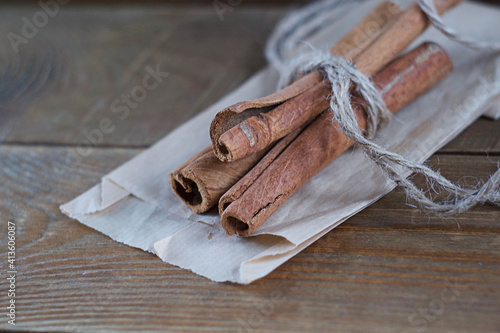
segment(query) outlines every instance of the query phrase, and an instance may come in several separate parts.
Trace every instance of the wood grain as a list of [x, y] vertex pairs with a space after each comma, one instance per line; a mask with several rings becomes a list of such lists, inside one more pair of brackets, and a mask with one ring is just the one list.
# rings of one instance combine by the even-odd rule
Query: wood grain
[[[81, 131], [97, 129], [102, 118], [110, 118], [117, 127], [113, 132], [104, 136], [100, 143], [123, 145], [150, 145], [179, 125], [214, 102], [264, 66], [263, 45], [276, 20], [285, 10], [271, 9], [262, 11], [257, 8], [238, 8], [224, 16], [221, 22], [212, 6], [167, 6], [108, 8], [91, 7], [75, 8], [69, 6], [61, 8], [59, 13], [27, 43], [19, 45], [19, 53], [15, 54], [6, 36], [8, 32], [20, 33], [23, 24], [22, 17], [30, 17], [38, 10], [38, 6], [12, 10], [2, 10], [0, 14], [0, 45], [4, 53], [0, 67], [0, 96], [4, 98], [2, 103], [17, 104], [16, 113], [25, 115], [13, 127], [6, 138], [7, 142], [81, 143], [85, 138]], [[156, 89], [147, 92], [147, 97], [130, 108], [126, 117], [123, 112], [113, 113], [113, 102], [142, 83], [148, 67], [170, 73]], [[114, 107], [126, 106], [125, 102], [121, 102]], [[24, 102], [21, 107], [17, 105], [20, 99]], [[146, 123], [144, 119], [155, 120]]]
[[[2, 146], [0, 150], [2, 220], [15, 220], [18, 230], [18, 328], [51, 331], [141, 330], [234, 331], [250, 322], [256, 331], [326, 331], [333, 329], [348, 331], [416, 332], [407, 318], [420, 308], [426, 308], [433, 299], [439, 299], [449, 283], [460, 293], [440, 315], [427, 324], [428, 332], [495, 332], [500, 326], [500, 321], [495, 314], [500, 308], [500, 259], [498, 211], [490, 206], [484, 206], [454, 218], [431, 218], [405, 205], [403, 193], [395, 191], [332, 231], [267, 277], [248, 286], [215, 283], [184, 270], [165, 264], [155, 256], [118, 243], [61, 214], [57, 205], [70, 199], [99, 181], [99, 177], [138, 153], [139, 149], [96, 149], [91, 157], [69, 172], [59, 175], [53, 172], [52, 162], [60, 160], [71, 148]], [[497, 167], [485, 157], [439, 155], [430, 162], [440, 167], [444, 174], [455, 181], [466, 175], [475, 175], [483, 179]], [[0, 248], [6, 248], [6, 224], [2, 223]], [[5, 262], [1, 261], [0, 269], [5, 270]], [[0, 327], [7, 328], [3, 321]]]
[[[306, 331], [395, 332], [500, 332], [500, 211], [490, 206], [479, 207], [460, 216], [444, 219], [426, 216], [406, 205], [402, 193], [396, 190], [329, 233], [265, 278], [247, 286], [214, 283], [187, 271], [165, 264], [155, 256], [121, 244], [61, 214], [57, 207], [97, 183], [101, 177], [234, 88], [263, 65], [262, 46], [276, 18], [288, 10], [288, 6], [263, 7], [240, 5], [221, 23], [210, 4], [205, 6], [117, 7], [67, 6], [14, 57], [5, 38], [7, 31], [19, 31], [23, 16], [32, 15], [36, 7], [11, 5], [0, 10], [0, 103], [3, 126], [6, 114], [12, 119], [6, 140], [0, 147], [0, 246], [1, 250], [0, 271], [6, 272], [6, 221], [16, 221], [18, 242], [17, 331], [181, 331], [302, 332]], [[486, 177], [495, 171], [500, 153], [499, 133], [500, 122], [480, 119], [429, 161], [454, 181], [466, 176]], [[68, 161], [84, 138], [82, 131], [96, 129], [103, 117], [109, 117], [109, 103], [143, 81], [146, 66], [163, 65], [170, 73], [165, 82], [134, 110], [79, 163]], [[439, 302], [450, 286], [459, 294], [441, 310]], [[5, 289], [1, 289], [0, 304], [7, 304]], [[0, 323], [0, 331], [12, 329], [3, 319]], [[188, 92], [195, 92], [201, 98], [193, 100]]]
[[[6, 36], [8, 32], [19, 33], [22, 26], [22, 17], [30, 17], [40, 8], [36, 6], [8, 7], [0, 12], [0, 45], [2, 49], [0, 68], [0, 101], [2, 108], [0, 131], [0, 140], [9, 143], [30, 144], [34, 143], [75, 145], [85, 143], [86, 138], [83, 132], [98, 129], [102, 118], [110, 118], [116, 130], [103, 136], [98, 145], [146, 147], [150, 145], [242, 83], [245, 79], [264, 66], [263, 45], [278, 17], [286, 13], [289, 7], [274, 6], [263, 10], [258, 6], [242, 6], [227, 14], [221, 22], [211, 6], [178, 6], [166, 5], [140, 7], [64, 7], [27, 45], [21, 44], [19, 53], [15, 55]], [[147, 72], [145, 67], [158, 65], [170, 74], [164, 81], [123, 118], [121, 113], [113, 113], [111, 107], [113, 102], [141, 83]], [[467, 142], [468, 149], [479, 151], [488, 142], [487, 148], [500, 153], [500, 145], [497, 133], [498, 125], [488, 120], [480, 120], [481, 124]], [[458, 152], [460, 146], [446, 146], [447, 151]], [[2, 133], [2, 125], [9, 120], [8, 129]]]
[[440, 152], [447, 153], [481, 153], [500, 154], [500, 122], [485, 118], [480, 118], [475, 122], [465, 131], [460, 134], [452, 141], [444, 147], [442, 148]]

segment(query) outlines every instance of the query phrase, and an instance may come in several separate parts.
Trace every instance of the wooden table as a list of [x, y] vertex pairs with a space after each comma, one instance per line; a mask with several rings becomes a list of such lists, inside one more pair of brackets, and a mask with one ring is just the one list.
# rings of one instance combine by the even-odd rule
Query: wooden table
[[[0, 15], [1, 42], [0, 95], [2, 118], [0, 153], [1, 272], [7, 272], [7, 221], [15, 221], [17, 232], [16, 327], [9, 325], [4, 314], [0, 328], [39, 331], [234, 331], [460, 332], [500, 332], [500, 212], [488, 205], [449, 219], [428, 216], [406, 205], [402, 191], [396, 190], [329, 233], [266, 277], [248, 286], [214, 282], [163, 262], [154, 255], [120, 244], [62, 214], [58, 207], [97, 183], [102, 176], [148, 147], [179, 125], [236, 87], [245, 79], [265, 65], [262, 52], [265, 41], [275, 22], [290, 6], [285, 4], [270, 6], [240, 4], [221, 21], [211, 3], [206, 5], [119, 6], [97, 7], [79, 4], [64, 7], [14, 54], [7, 36], [8, 32], [20, 33], [24, 17], [30, 18], [41, 8], [34, 6], [3, 5]], [[500, 154], [500, 122], [480, 119], [456, 139], [438, 152], [429, 162], [452, 180], [472, 175], [484, 179], [495, 171]], [[170, 75], [122, 120], [112, 113], [112, 103], [142, 82], [148, 66], [166, 71]], [[113, 118], [116, 129], [93, 144], [86, 143], [83, 131], [98, 128], [100, 120]], [[79, 161], [69, 158], [78, 148], [89, 155]], [[3, 283], [0, 305], [7, 306], [7, 286]]]

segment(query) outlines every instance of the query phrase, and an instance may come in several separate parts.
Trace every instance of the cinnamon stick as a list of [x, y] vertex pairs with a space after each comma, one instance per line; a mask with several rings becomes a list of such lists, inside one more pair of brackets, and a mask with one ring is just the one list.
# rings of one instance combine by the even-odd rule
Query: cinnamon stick
[[[204, 213], [217, 204], [221, 196], [249, 171], [255, 166], [271, 147], [270, 146], [254, 154], [230, 163], [221, 162], [214, 153], [211, 145], [198, 153], [169, 174], [171, 188], [178, 197], [195, 213]], [[388, 26], [388, 22], [394, 18], [395, 13], [399, 13], [398, 7], [389, 2], [385, 2], [376, 7], [365, 19], [358, 24], [332, 48], [333, 52], [343, 52], [353, 55], [357, 55], [377, 36]], [[223, 129], [232, 127], [254, 114], [271, 109], [285, 101], [301, 94], [323, 80], [320, 72], [313, 72], [298, 80], [286, 88], [268, 96], [255, 100], [243, 102], [234, 105], [230, 108], [233, 116], [229, 118], [221, 125]], [[290, 134], [290, 136], [274, 146], [270, 152], [266, 155], [264, 163], [270, 163], [288, 144], [294, 136]], [[375, 20], [380, 23], [375, 26], [369, 24]]]
[[[285, 150], [267, 166], [256, 172], [251, 171], [222, 197], [219, 204], [219, 210], [221, 214], [221, 223], [227, 234], [231, 235], [235, 233], [242, 236], [248, 236], [252, 234], [294, 193], [307, 181], [352, 145], [352, 141], [343, 134], [338, 124], [332, 120], [331, 110], [326, 110], [322, 114], [287, 146]], [[394, 113], [441, 80], [451, 71], [453, 66], [451, 60], [445, 51], [435, 44], [426, 43], [407, 54], [395, 60], [373, 78], [374, 82], [380, 90], [388, 109]], [[352, 106], [358, 117], [358, 121], [361, 128], [365, 128], [366, 120], [362, 100], [353, 100]]]
[[[354, 61], [356, 68], [370, 77], [377, 72], [402, 51], [421, 34], [423, 33], [430, 23], [425, 13], [422, 11], [417, 3], [413, 3], [403, 12], [397, 18], [384, 33], [379, 36], [376, 41], [370, 44]], [[462, 2], [464, 0], [434, 0], [434, 4], [438, 13], [441, 15], [450, 9]]]
[[[322, 105], [326, 103], [327, 89], [328, 85], [318, 71], [313, 71], [286, 88], [268, 96], [254, 100], [241, 102], [228, 107], [217, 114], [211, 124], [210, 133], [216, 156], [222, 161], [234, 161], [266, 148], [275, 141], [301, 126], [304, 122], [323, 111]], [[369, 45], [388, 29], [401, 12], [398, 6], [390, 2], [383, 2], [375, 8], [344, 37], [330, 49], [330, 53], [350, 59], [358, 56]], [[324, 93], [322, 97], [316, 98], [316, 102], [311, 102], [322, 88]], [[294, 87], [300, 84], [300, 90]], [[313, 96], [307, 96], [310, 92]], [[321, 87], [316, 87], [319, 83]]]
[[198, 214], [207, 212], [211, 208], [216, 205], [223, 193], [224, 193], [253, 167], [262, 157], [266, 152], [265, 150], [232, 163], [224, 163], [217, 159], [214, 154], [211, 145], [207, 147], [195, 155], [169, 174], [170, 185], [176, 195], [194, 212]]
[[[283, 137], [323, 111], [328, 103], [327, 98], [329, 94], [328, 83], [324, 81], [316, 83], [311, 88], [288, 100], [271, 110], [267, 109], [253, 109], [248, 112], [239, 108], [235, 109], [230, 107], [222, 111], [215, 117], [211, 127], [211, 137], [217, 157], [223, 161], [234, 161], [264, 149], [268, 149], [269, 145]], [[368, 76], [372, 75], [382, 68], [422, 33], [429, 24], [426, 16], [416, 2], [393, 20], [387, 20], [385, 27], [374, 38], [363, 41], [366, 48], [361, 52], [349, 52], [345, 54], [337, 54], [340, 50], [339, 46], [332, 48], [332, 53], [348, 59], [352, 57], [358, 70]], [[463, 0], [437, 0], [435, 4], [438, 12], [443, 13]], [[371, 22], [365, 18], [365, 25]], [[389, 13], [396, 13], [392, 9]]]

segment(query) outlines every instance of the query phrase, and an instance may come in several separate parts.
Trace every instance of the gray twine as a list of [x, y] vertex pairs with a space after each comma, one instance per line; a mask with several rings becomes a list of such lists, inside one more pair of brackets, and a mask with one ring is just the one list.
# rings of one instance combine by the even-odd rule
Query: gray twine
[[[291, 82], [297, 75], [320, 69], [331, 84], [330, 106], [333, 111], [333, 118], [339, 124], [344, 134], [352, 140], [383, 170], [386, 175], [405, 191], [407, 198], [417, 203], [421, 209], [441, 215], [461, 213], [470, 209], [475, 205], [489, 203], [500, 206], [500, 168], [484, 185], [479, 184], [473, 189], [466, 189], [449, 181], [439, 173], [422, 164], [413, 162], [398, 154], [390, 151], [378, 145], [371, 140], [378, 129], [386, 125], [390, 119], [390, 113], [386, 108], [381, 94], [376, 88], [370, 78], [361, 73], [349, 62], [340, 57], [316, 50], [302, 54], [288, 61], [285, 56], [292, 53], [297, 41], [309, 36], [322, 27], [325, 22], [339, 18], [349, 6], [345, 0], [323, 1], [313, 3], [283, 19], [273, 33], [266, 47], [266, 55], [269, 61], [280, 73], [280, 84], [285, 85]], [[482, 43], [466, 39], [459, 36], [442, 22], [434, 7], [432, 0], [418, 0], [419, 4], [435, 27], [452, 39], [474, 49], [500, 50], [500, 45]], [[425, 192], [397, 171], [402, 168], [425, 177], [427, 187], [435, 191], [440, 188], [448, 193], [448, 199], [438, 202], [427, 196]], [[351, 105], [351, 89], [355, 90], [366, 102], [367, 127], [364, 133], [359, 126], [356, 115]], [[359, 2], [349, 0], [350, 4]]]
[[469, 48], [479, 50], [497, 51], [500, 50], [500, 42], [485, 42], [477, 41], [461, 36], [443, 22], [436, 9], [433, 0], [418, 0], [418, 3], [421, 9], [425, 14], [435, 28], [451, 39]]

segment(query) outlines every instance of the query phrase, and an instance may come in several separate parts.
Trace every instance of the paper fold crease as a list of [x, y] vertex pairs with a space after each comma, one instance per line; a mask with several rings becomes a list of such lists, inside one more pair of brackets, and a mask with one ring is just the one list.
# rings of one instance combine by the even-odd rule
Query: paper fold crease
[[[365, 157], [359, 149], [350, 149], [309, 181], [294, 195], [251, 238], [228, 237], [221, 228], [215, 211], [205, 215], [194, 214], [179, 201], [170, 188], [168, 181], [169, 172], [210, 143], [208, 132], [209, 125], [216, 112], [233, 103], [266, 95], [273, 91], [277, 80], [276, 72], [266, 68], [253, 76], [240, 87], [200, 114], [175, 130], [156, 144], [102, 178], [102, 182], [60, 208], [64, 213], [120, 242], [155, 253], [163, 260], [214, 280], [249, 283], [266, 275], [351, 216], [368, 206], [393, 189], [395, 185], [383, 176], [378, 168]], [[431, 28], [410, 47], [415, 46], [426, 40], [432, 40], [443, 46], [452, 56], [456, 69], [447, 79], [397, 114], [390, 125], [377, 135], [376, 142], [417, 162], [422, 162], [484, 113], [493, 118], [500, 118], [500, 63], [499, 58], [466, 49], [448, 40]], [[495, 39], [500, 28], [500, 10], [480, 4], [464, 3], [447, 15], [447, 21], [485, 39]], [[368, 2], [343, 17], [308, 42], [316, 46], [329, 45], [345, 33], [374, 6], [374, 2]], [[475, 24], [479, 18], [482, 24]]]

